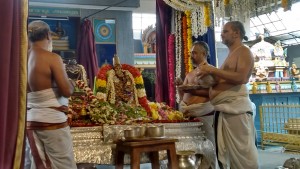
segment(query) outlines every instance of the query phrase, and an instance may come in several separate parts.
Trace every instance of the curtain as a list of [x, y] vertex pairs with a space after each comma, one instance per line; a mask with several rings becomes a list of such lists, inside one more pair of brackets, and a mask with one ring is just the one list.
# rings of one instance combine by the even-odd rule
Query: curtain
[[98, 68], [98, 64], [96, 50], [95, 42], [92, 24], [90, 20], [86, 19], [85, 18], [81, 26], [81, 31], [80, 38], [77, 49], [78, 51], [78, 63], [82, 65], [86, 69], [88, 81], [89, 84], [86, 84], [91, 88], [93, 88], [94, 80], [94, 78], [97, 74]]
[[28, 6], [28, 0], [2, 0], [0, 4], [0, 23], [6, 23], [1, 25], [0, 38], [1, 43], [0, 48], [0, 77], [1, 81], [0, 86], [0, 110], [1, 114], [0, 121], [0, 169], [18, 169], [22, 168], [23, 157], [22, 156], [24, 146], [26, 107], [26, 96], [27, 74], [27, 28]]
[[214, 29], [210, 27], [209, 27], [207, 31], [208, 32], [203, 35], [204, 36], [200, 36], [197, 38], [193, 38], [193, 41], [203, 41], [207, 43], [210, 49], [210, 57], [208, 58], [208, 62], [212, 65], [216, 66], [216, 55], [215, 40], [215, 36]]
[[168, 87], [170, 83], [174, 83], [169, 81], [168, 74], [168, 62], [167, 49], [168, 35], [170, 34], [171, 26], [171, 19], [172, 9], [166, 4], [165, 4], [163, 0], [156, 0], [156, 54], [156, 77], [155, 94], [155, 98], [156, 102], [164, 102], [169, 105], [170, 100], [169, 99], [169, 89]]

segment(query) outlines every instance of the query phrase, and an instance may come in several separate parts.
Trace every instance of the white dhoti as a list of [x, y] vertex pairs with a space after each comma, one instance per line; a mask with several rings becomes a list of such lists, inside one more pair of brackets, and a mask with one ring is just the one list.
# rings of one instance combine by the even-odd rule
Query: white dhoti
[[[77, 168], [73, 152], [72, 137], [70, 132], [70, 128], [71, 127], [67, 126], [62, 128], [52, 129], [29, 130], [28, 132], [33, 132], [33, 141], [30, 143], [35, 143], [38, 155], [44, 165], [45, 165], [47, 160], [46, 155], [50, 161], [51, 169], [75, 169]], [[29, 109], [27, 112], [27, 125], [31, 123], [34, 124], [39, 123], [42, 127], [44, 123], [45, 124], [60, 124], [66, 122], [67, 117], [64, 113], [49, 107], [59, 107], [68, 103], [66, 98], [60, 97], [57, 90], [53, 89], [47, 89], [42, 91], [32, 92], [28, 93], [28, 101], [27, 106]], [[29, 144], [28, 140], [27, 138], [26, 143], [25, 169], [35, 169], [37, 168], [36, 164], [32, 155], [33, 151]]]
[[[201, 120], [202, 123], [203, 121], [202, 130], [206, 133], [204, 133], [207, 138], [208, 139], [213, 143], [214, 147], [213, 152], [214, 150], [213, 154], [215, 154], [215, 138], [214, 130], [213, 126], [214, 114], [212, 113], [214, 110], [214, 109], [213, 105], [209, 102], [195, 104], [187, 105], [182, 101], [181, 102], [179, 106], [179, 111], [183, 112], [185, 115], [186, 116], [191, 117], [195, 117]], [[216, 168], [216, 157], [214, 161], [214, 159], [211, 159], [211, 167], [214, 169]]]
[[258, 169], [258, 154], [257, 149], [255, 145], [255, 131], [254, 122], [252, 116], [249, 112], [253, 111], [251, 102], [249, 98], [247, 87], [244, 85], [239, 85], [221, 93], [214, 98], [211, 102], [214, 106], [215, 110], [220, 112], [219, 117], [217, 122], [217, 140], [218, 160], [222, 163], [224, 168], [229, 169], [229, 168], [234, 169]]

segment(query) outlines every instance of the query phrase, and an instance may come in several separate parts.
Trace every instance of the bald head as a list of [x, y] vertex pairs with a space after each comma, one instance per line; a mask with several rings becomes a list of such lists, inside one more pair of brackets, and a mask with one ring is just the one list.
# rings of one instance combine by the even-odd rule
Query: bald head
[[43, 40], [49, 37], [50, 28], [49, 26], [46, 22], [39, 20], [36, 21], [32, 21], [28, 26], [28, 37], [31, 42], [34, 42]]
[[231, 21], [227, 23], [228, 25], [229, 23], [232, 29], [233, 30], [239, 32], [240, 38], [241, 40], [245, 39], [243, 40], [248, 40], [248, 38], [249, 37], [245, 36], [246, 32], [244, 27], [242, 23], [239, 21]]

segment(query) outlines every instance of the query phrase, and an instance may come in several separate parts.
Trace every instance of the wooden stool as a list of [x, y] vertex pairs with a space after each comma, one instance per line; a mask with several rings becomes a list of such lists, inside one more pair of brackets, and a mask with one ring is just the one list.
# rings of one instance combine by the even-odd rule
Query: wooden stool
[[167, 150], [168, 164], [168, 169], [178, 169], [178, 164], [176, 152], [175, 143], [179, 140], [175, 139], [148, 139], [150, 140], [134, 141], [120, 141], [116, 143], [116, 152], [115, 161], [116, 169], [123, 169], [124, 161], [124, 155], [125, 153], [129, 153], [131, 158], [130, 160], [131, 164], [131, 169], [139, 169], [140, 167], [140, 154], [143, 152], [149, 152], [149, 156], [152, 164], [152, 169], [158, 169], [160, 168], [159, 163], [159, 151], [163, 150]]

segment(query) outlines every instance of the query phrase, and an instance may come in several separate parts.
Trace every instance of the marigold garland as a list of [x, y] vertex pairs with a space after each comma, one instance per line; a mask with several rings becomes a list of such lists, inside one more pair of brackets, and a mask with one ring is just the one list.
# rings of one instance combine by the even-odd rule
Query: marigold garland
[[189, 71], [189, 55], [188, 51], [189, 53], [187, 38], [188, 40], [187, 35], [188, 37], [187, 32], [187, 19], [185, 15], [183, 16], [182, 17], [182, 34], [183, 48], [184, 54], [183, 52], [184, 57], [185, 73], [186, 75]]
[[204, 6], [204, 23], [206, 27], [209, 27], [211, 25], [210, 14], [210, 7], [209, 3], [206, 3]]
[[[139, 103], [147, 112], [148, 114], [149, 117], [151, 112], [147, 99], [146, 92], [144, 86], [144, 82], [141, 74], [136, 68], [130, 65], [126, 64], [122, 64], [122, 69], [127, 71], [130, 72], [133, 77], [136, 87], [137, 91], [137, 95]], [[107, 73], [114, 68], [110, 65], [106, 65], [102, 67], [101, 67], [99, 71], [98, 71], [96, 84], [97, 92], [96, 90], [97, 94], [98, 95], [106, 96], [107, 90]]]
[[97, 79], [96, 84], [97, 91], [94, 91], [94, 93], [98, 92], [105, 93], [106, 96], [106, 91], [107, 79], [106, 81], [107, 72], [112, 69], [112, 66], [110, 65], [104, 65], [106, 66], [102, 66], [99, 70], [97, 75]]
[[189, 11], [185, 11], [185, 13], [187, 20], [187, 46], [188, 50], [187, 48], [188, 52], [188, 72], [192, 71], [192, 62], [190, 58], [190, 53], [191, 53], [190, 51], [192, 47], [192, 33], [191, 18], [191, 12]]
[[230, 1], [231, 0], [224, 0], [224, 4], [225, 6], [229, 5]]
[[175, 47], [175, 36], [174, 34], [170, 34], [168, 38], [168, 63], [169, 81], [169, 95], [170, 107], [175, 107], [175, 93], [174, 80], [175, 82], [174, 76], [175, 78], [174, 72], [174, 68], [175, 68], [174, 64], [175, 54], [174, 55]]

